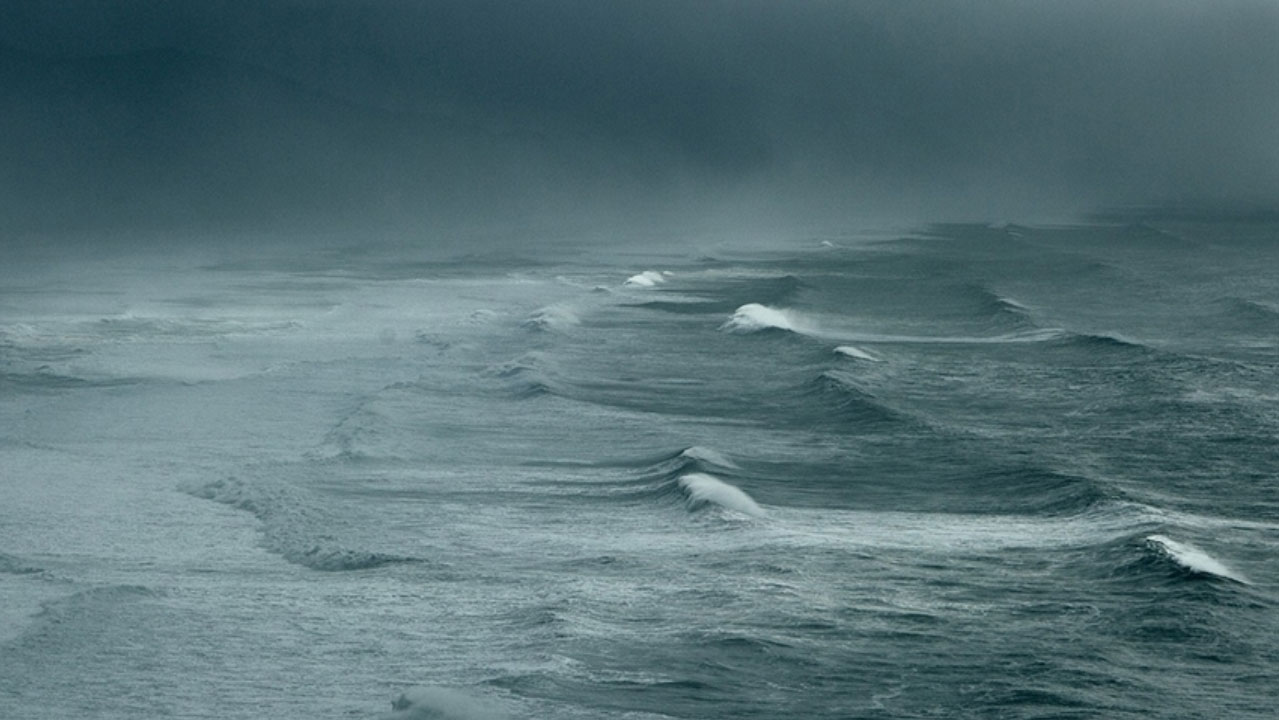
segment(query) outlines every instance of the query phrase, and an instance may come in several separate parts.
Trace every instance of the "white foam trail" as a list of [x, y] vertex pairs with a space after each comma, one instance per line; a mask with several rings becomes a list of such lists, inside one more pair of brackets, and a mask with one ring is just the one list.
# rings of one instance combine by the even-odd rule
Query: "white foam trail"
[[658, 271], [648, 270], [632, 276], [625, 281], [625, 285], [636, 287], [652, 287], [658, 284], [666, 282], [663, 274]]
[[835, 348], [834, 352], [842, 356], [873, 362], [881, 362], [881, 359], [859, 348], [849, 345], [843, 345]]
[[779, 329], [797, 332], [794, 315], [788, 311], [769, 307], [756, 303], [749, 303], [738, 308], [732, 317], [721, 326], [721, 330], [744, 333], [755, 332], [768, 329]]
[[1156, 534], [1148, 536], [1146, 540], [1156, 546], [1172, 560], [1193, 572], [1212, 575], [1236, 581], [1245, 584], [1251, 584], [1249, 580], [1226, 566], [1218, 560], [1195, 546], [1173, 540], [1165, 536]]
[[699, 446], [693, 446], [683, 450], [680, 454], [681, 457], [704, 462], [721, 467], [728, 468], [738, 468], [738, 466], [723, 455], [712, 449]]
[[706, 503], [710, 503], [754, 517], [763, 517], [766, 513], [751, 497], [739, 488], [705, 473], [690, 473], [679, 478], [679, 484], [687, 495], [689, 506], [696, 506]]

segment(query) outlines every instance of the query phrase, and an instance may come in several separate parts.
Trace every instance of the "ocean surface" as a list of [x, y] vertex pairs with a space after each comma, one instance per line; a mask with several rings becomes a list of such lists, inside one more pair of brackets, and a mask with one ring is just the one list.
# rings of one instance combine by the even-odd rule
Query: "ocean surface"
[[1279, 698], [1279, 225], [1268, 222], [1153, 222], [1046, 227], [952, 225], [889, 234], [810, 237], [772, 244], [672, 238], [646, 245], [599, 241], [443, 254], [403, 248], [227, 251], [29, 257], [0, 269], [0, 718], [272, 718], [1274, 718]]

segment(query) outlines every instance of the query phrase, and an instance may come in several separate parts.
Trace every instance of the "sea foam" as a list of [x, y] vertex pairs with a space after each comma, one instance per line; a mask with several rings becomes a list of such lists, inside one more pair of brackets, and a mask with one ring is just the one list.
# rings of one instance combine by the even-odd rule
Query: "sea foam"
[[679, 478], [679, 485], [685, 494], [687, 503], [692, 509], [707, 504], [712, 504], [744, 514], [756, 517], [762, 517], [767, 514], [750, 496], [739, 488], [706, 473], [689, 473]]

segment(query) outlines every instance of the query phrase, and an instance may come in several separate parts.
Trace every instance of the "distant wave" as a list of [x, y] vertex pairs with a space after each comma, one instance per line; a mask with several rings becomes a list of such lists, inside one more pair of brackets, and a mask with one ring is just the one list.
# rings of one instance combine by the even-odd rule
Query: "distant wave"
[[1145, 538], [1150, 547], [1184, 570], [1197, 575], [1204, 575], [1226, 579], [1245, 584], [1251, 584], [1247, 578], [1226, 566], [1222, 562], [1195, 546], [1177, 541], [1156, 533]]
[[796, 324], [803, 322], [791, 311], [775, 308], [756, 303], [749, 303], [739, 307], [730, 319], [721, 326], [721, 330], [737, 333], [751, 333], [770, 330], [778, 330], [792, 332], [799, 332]]
[[1245, 333], [1254, 334], [1261, 333], [1272, 335], [1279, 332], [1279, 306], [1261, 301], [1229, 296], [1218, 301], [1217, 305], [1220, 311], [1218, 322]]
[[249, 483], [234, 476], [204, 484], [183, 486], [182, 490], [195, 497], [215, 501], [253, 514], [263, 525], [266, 548], [292, 563], [322, 571], [347, 571], [368, 569], [396, 563], [417, 562], [416, 558], [346, 548], [331, 535], [340, 524], [306, 497], [302, 491], [280, 484]]
[[14, 392], [37, 393], [94, 388], [108, 388], [135, 385], [145, 382], [140, 378], [121, 377], [90, 378], [56, 372], [47, 367], [40, 367], [33, 371], [23, 372], [0, 372], [0, 390], [7, 389]]
[[709, 504], [715, 505], [754, 517], [763, 517], [766, 513], [749, 495], [737, 487], [706, 473], [689, 473], [678, 478], [679, 486], [685, 494], [690, 510]]
[[186, 338], [203, 339], [214, 336], [254, 334], [276, 334], [300, 328], [301, 324], [295, 321], [256, 322], [217, 318], [191, 318], [152, 316], [140, 316], [127, 313], [119, 316], [101, 318], [83, 328], [116, 340], [161, 337], [170, 341]]
[[17, 575], [35, 574], [43, 572], [42, 569], [18, 558], [8, 554], [0, 552], [0, 573], [6, 574]]
[[580, 324], [580, 318], [571, 310], [563, 306], [553, 305], [538, 309], [532, 313], [521, 323], [526, 329], [541, 332], [562, 332]]
[[635, 304], [631, 306], [646, 309], [679, 314], [731, 314], [743, 305], [756, 304], [772, 307], [790, 300], [805, 286], [800, 280], [792, 275], [780, 275], [709, 270], [698, 274], [691, 274], [691, 278], [700, 281], [694, 286], [681, 287], [679, 299], [664, 298]]
[[666, 277], [660, 272], [651, 270], [647, 270], [630, 277], [625, 281], [625, 285], [633, 287], [651, 287], [666, 282]]
[[716, 507], [756, 517], [763, 517], [767, 513], [747, 493], [728, 480], [742, 475], [741, 467], [734, 461], [713, 449], [701, 446], [691, 446], [681, 450], [643, 458], [607, 462], [600, 465], [637, 471], [631, 479], [593, 487], [592, 492], [598, 492], [603, 497], [648, 503], [661, 500], [680, 502], [690, 512]]
[[502, 380], [517, 398], [524, 399], [560, 393], [562, 389], [559, 383], [552, 379], [550, 360], [542, 353], [530, 352], [510, 361], [489, 367], [489, 372], [492, 376]]

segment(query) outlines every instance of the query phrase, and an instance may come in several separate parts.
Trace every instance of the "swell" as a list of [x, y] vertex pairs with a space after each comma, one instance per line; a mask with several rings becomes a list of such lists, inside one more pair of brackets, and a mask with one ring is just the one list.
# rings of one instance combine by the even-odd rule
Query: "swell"
[[832, 420], [864, 427], [896, 425], [914, 422], [913, 418], [881, 401], [852, 375], [839, 370], [826, 370], [808, 382], [799, 390], [800, 413], [808, 413], [807, 420], [815, 424], [824, 424]]
[[194, 497], [214, 501], [252, 514], [262, 523], [265, 548], [292, 563], [316, 570], [334, 572], [369, 569], [397, 563], [420, 562], [417, 558], [350, 548], [334, 533], [343, 530], [344, 523], [322, 508], [316, 499], [300, 489], [281, 482], [250, 482], [233, 476], [203, 484], [187, 485], [179, 488]]
[[969, 508], [971, 512], [987, 514], [1021, 514], [1039, 516], [1070, 516], [1090, 511], [1124, 499], [1123, 494], [1115, 488], [1089, 477], [1032, 465], [978, 470], [939, 479], [934, 488], [940, 495], [939, 502], [954, 509]]

